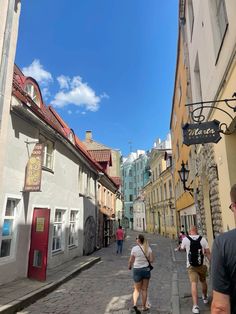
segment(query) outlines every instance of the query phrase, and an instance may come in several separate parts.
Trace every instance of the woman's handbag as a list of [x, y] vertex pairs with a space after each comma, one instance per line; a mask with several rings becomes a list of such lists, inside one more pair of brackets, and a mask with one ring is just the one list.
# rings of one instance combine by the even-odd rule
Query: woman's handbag
[[150, 271], [154, 268], [147, 257], [141, 246], [139, 244], [139, 246], [143, 253], [148, 262], [148, 266], [150, 270]]

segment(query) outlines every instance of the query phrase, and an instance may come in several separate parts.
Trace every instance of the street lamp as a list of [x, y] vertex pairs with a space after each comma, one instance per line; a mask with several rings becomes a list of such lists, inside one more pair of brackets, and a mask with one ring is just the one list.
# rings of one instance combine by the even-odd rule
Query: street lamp
[[190, 170], [188, 170], [185, 166], [184, 162], [182, 161], [181, 165], [181, 169], [179, 170], [178, 171], [180, 179], [183, 184], [184, 191], [186, 191], [193, 192], [193, 188], [186, 187], [186, 183], [188, 179]]

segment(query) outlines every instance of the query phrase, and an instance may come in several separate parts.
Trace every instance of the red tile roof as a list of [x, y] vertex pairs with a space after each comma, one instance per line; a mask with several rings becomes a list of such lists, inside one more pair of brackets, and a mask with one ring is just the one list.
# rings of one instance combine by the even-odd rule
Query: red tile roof
[[[40, 88], [38, 85], [37, 81], [30, 77], [25, 77], [21, 70], [15, 65], [14, 70], [13, 83], [13, 87], [12, 94], [17, 98], [39, 117], [54, 129], [60, 133], [63, 137], [69, 141], [68, 137], [71, 132], [74, 137], [74, 144], [72, 143], [98, 172], [103, 171], [103, 169], [99, 163], [107, 161], [111, 166], [112, 161], [111, 150], [88, 151], [84, 143], [75, 135], [73, 131], [65, 122], [55, 110], [52, 106], [46, 106], [43, 101]], [[29, 95], [25, 91], [25, 84], [29, 81], [33, 82], [40, 94], [41, 102], [40, 107], [36, 105]], [[113, 184], [118, 187], [116, 181], [106, 173], [104, 173]]]
[[94, 159], [98, 162], [109, 162], [110, 167], [112, 164], [112, 160], [111, 151], [109, 150], [89, 150], [89, 152]]

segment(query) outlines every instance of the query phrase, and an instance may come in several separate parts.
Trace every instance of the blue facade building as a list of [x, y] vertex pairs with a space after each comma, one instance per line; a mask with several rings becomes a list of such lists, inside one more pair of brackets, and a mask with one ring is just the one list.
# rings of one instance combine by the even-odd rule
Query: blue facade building
[[125, 227], [133, 228], [133, 203], [135, 199], [139, 196], [143, 187], [148, 181], [149, 175], [147, 167], [148, 161], [148, 153], [142, 150], [137, 150], [137, 152], [130, 153], [128, 157], [124, 158], [121, 166], [122, 174], [122, 192], [124, 199], [124, 221]]

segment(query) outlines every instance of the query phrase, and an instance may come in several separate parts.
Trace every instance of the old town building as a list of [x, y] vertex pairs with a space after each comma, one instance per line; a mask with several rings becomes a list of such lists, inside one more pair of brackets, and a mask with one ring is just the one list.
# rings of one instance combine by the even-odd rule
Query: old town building
[[3, 283], [24, 276], [41, 280], [45, 280], [47, 270], [83, 254], [91, 254], [96, 248], [97, 236], [96, 232], [97, 220], [96, 185], [102, 170], [100, 166], [88, 152], [83, 144], [69, 127], [61, 118], [53, 108], [44, 104], [39, 86], [33, 78], [24, 76], [20, 69], [15, 66], [14, 71], [13, 88], [11, 102], [11, 109], [7, 117], [9, 123], [6, 132], [5, 148], [7, 157], [4, 166], [4, 180], [1, 186], [1, 225], [0, 278]]
[[[207, 238], [210, 245], [217, 234], [235, 227], [233, 215], [227, 208], [230, 202], [229, 191], [231, 185], [235, 183], [235, 163], [233, 151], [235, 147], [235, 115], [234, 110], [235, 102], [231, 100], [235, 95], [234, 83], [235, 78], [236, 30], [236, 23], [233, 13], [236, 9], [236, 4], [234, 0], [210, 1], [196, 1], [188, 0], [179, 2], [179, 15], [180, 19], [179, 26], [179, 54], [183, 50], [182, 58], [185, 64], [187, 79], [187, 86], [191, 86], [191, 98], [187, 91], [181, 94], [186, 98], [185, 103], [194, 104], [189, 107], [189, 123], [194, 124], [200, 129], [204, 128], [206, 122], [211, 122], [210, 127], [215, 119], [219, 121], [220, 134], [216, 129], [217, 142], [208, 136], [195, 138], [195, 144], [191, 141], [192, 170], [189, 166], [190, 174], [194, 178], [187, 183], [194, 189], [194, 202], [197, 218], [197, 223], [200, 230]], [[176, 83], [175, 88], [175, 94], [177, 94], [178, 86]], [[174, 119], [172, 111], [172, 130]], [[185, 81], [182, 87], [186, 88]]]
[[146, 214], [148, 225], [148, 229], [149, 231], [158, 233], [164, 236], [167, 236], [172, 238], [176, 238], [177, 234], [176, 225], [176, 218], [175, 203], [173, 187], [172, 162], [171, 141], [170, 135], [168, 135], [167, 139], [163, 141], [158, 140], [151, 151], [149, 163], [151, 175], [150, 180], [150, 184], [147, 184], [144, 189], [146, 197], [145, 204], [146, 202]]
[[99, 177], [97, 187], [98, 195], [97, 193], [98, 210], [98, 228], [97, 247], [107, 246], [115, 240], [115, 231], [122, 217], [122, 205], [121, 194], [119, 190], [121, 186], [120, 173], [120, 151], [112, 149], [96, 141], [92, 137], [92, 131], [86, 131], [85, 141], [83, 142], [87, 149], [90, 154], [97, 162], [100, 166], [102, 171]]

